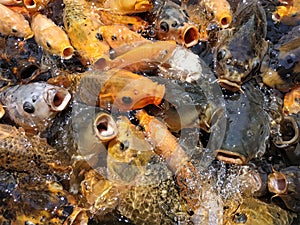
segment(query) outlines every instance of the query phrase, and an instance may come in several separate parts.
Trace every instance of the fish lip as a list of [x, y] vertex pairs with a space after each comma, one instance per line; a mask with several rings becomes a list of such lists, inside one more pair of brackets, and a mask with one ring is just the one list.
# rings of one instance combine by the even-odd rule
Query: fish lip
[[222, 161], [226, 163], [234, 164], [243, 165], [247, 163], [246, 157], [234, 152], [228, 151], [229, 150], [217, 149], [219, 150], [215, 150], [216, 159], [220, 161]]
[[[269, 191], [275, 193], [279, 195], [282, 194], [286, 194], [287, 192], [287, 180], [284, 174], [279, 172], [274, 172], [268, 176], [268, 187]], [[284, 186], [282, 189], [281, 185], [284, 184]]]
[[111, 140], [117, 136], [118, 132], [117, 126], [112, 116], [106, 113], [100, 113], [100, 115], [97, 115], [94, 121], [93, 128], [95, 132], [97, 137], [103, 142], [107, 142]]
[[187, 48], [191, 47], [197, 44], [199, 40], [199, 35], [198, 30], [195, 26], [191, 25], [187, 25], [183, 31], [181, 37], [182, 35], [182, 40], [184, 44]]
[[67, 46], [63, 49], [62, 54], [62, 58], [65, 59], [71, 59], [74, 53], [74, 48], [71, 46]]
[[66, 89], [59, 87], [55, 88], [51, 88], [48, 90], [47, 90], [45, 98], [46, 103], [49, 105], [52, 111], [56, 111], [58, 112], [64, 110], [68, 104], [71, 99], [71, 95]]
[[220, 86], [224, 87], [224, 88], [233, 92], [242, 91], [241, 86], [242, 83], [240, 82], [236, 82], [226, 79], [225, 79], [221, 77], [218, 78]]

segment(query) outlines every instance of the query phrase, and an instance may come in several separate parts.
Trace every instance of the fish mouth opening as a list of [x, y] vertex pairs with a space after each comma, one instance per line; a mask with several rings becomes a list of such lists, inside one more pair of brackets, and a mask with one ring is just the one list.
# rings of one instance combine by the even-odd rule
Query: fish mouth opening
[[116, 124], [114, 120], [111, 115], [104, 113], [97, 116], [94, 122], [94, 130], [97, 136], [102, 142], [106, 142], [111, 140], [116, 137], [116, 136], [118, 132]]
[[218, 79], [219, 81], [220, 86], [225, 88], [225, 89], [233, 92], [242, 91], [241, 87], [241, 83], [240, 85], [239, 83], [228, 80], [226, 79], [220, 78]]
[[182, 37], [183, 35], [183, 40], [186, 47], [190, 47], [196, 45], [198, 43], [199, 37], [197, 28], [194, 26], [188, 26], [184, 31]]
[[216, 158], [217, 160], [232, 164], [245, 165], [247, 161], [245, 157], [237, 153], [232, 152], [225, 150], [216, 150]]
[[275, 172], [275, 173], [269, 175], [268, 180], [268, 187], [269, 191], [278, 194], [285, 194], [287, 191], [287, 181], [285, 176], [283, 175], [285, 174]]
[[26, 82], [35, 78], [38, 73], [36, 72], [38, 72], [40, 68], [39, 67], [36, 63], [32, 62], [25, 61], [27, 62], [21, 62], [18, 67], [20, 68], [17, 73], [17, 77], [24, 82]]
[[225, 28], [229, 27], [230, 23], [231, 25], [232, 20], [232, 16], [229, 14], [224, 14], [223, 16], [219, 18], [219, 21], [218, 19], [221, 28]]
[[71, 46], [67, 46], [69, 47], [64, 48], [62, 53], [62, 57], [65, 59], [69, 59], [72, 58], [74, 51], [73, 47]]
[[33, 0], [24, 0], [23, 3], [24, 4], [26, 8], [35, 8], [36, 6], [36, 2]]
[[71, 98], [71, 96], [69, 92], [65, 89], [61, 88], [58, 89], [50, 90], [49, 89], [47, 99], [50, 106], [53, 111], [62, 111], [68, 104]]

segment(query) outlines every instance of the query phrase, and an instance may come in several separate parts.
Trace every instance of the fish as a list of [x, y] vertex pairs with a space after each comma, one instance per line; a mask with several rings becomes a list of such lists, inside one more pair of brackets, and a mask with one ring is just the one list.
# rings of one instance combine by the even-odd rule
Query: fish
[[137, 32], [139, 32], [143, 30], [148, 26], [148, 22], [137, 16], [129, 15], [124, 15], [114, 14], [108, 11], [102, 10], [101, 9], [99, 10], [96, 9], [97, 12], [100, 16], [100, 20], [103, 24], [108, 25], [123, 25], [130, 29], [131, 30]]
[[35, 60], [30, 60], [19, 60], [17, 63], [16, 70], [16, 74], [17, 80], [21, 82], [22, 83], [27, 83], [33, 80], [39, 75], [41, 71], [41, 67], [40, 66]]
[[14, 36], [26, 39], [32, 38], [34, 35], [34, 33], [31, 28], [28, 21], [26, 20], [24, 16], [18, 13], [13, 11], [7, 7], [1, 4], [0, 5], [0, 10], [2, 17], [1, 15], [0, 21], [1, 25], [0, 26], [0, 33], [3, 35], [10, 36]]
[[300, 4], [299, 1], [295, 0], [291, 0], [285, 1], [280, 0], [279, 2], [280, 2], [279, 6], [277, 6], [275, 11], [272, 14], [272, 19], [277, 23], [281, 23], [287, 25], [291, 25], [296, 26], [294, 25], [299, 25], [300, 18], [300, 14], [299, 12], [300, 8]]
[[81, 103], [73, 103], [72, 108], [71, 120], [68, 128], [70, 132], [68, 139], [72, 138], [75, 143], [76, 148], [75, 151], [73, 149], [73, 155], [79, 159], [78, 162], [83, 160], [88, 163], [91, 167], [95, 168], [105, 164], [105, 160], [107, 156], [107, 146], [112, 140], [116, 138], [119, 132], [117, 126], [116, 121], [112, 115], [108, 112], [98, 107], [88, 106]]
[[[45, 176], [39, 175], [37, 170], [35, 174], [29, 174], [22, 172], [4, 170], [0, 168], [1, 186], [0, 192], [3, 203], [0, 207], [0, 211], [3, 216], [0, 220], [1, 223], [7, 223], [20, 224], [33, 223], [38, 224], [41, 220], [45, 224], [52, 224], [56, 225], [63, 224], [65, 220], [69, 220], [74, 221], [75, 219], [87, 223], [88, 219], [87, 215], [83, 216], [86, 213], [84, 209], [77, 206], [74, 196], [67, 192], [59, 182], [50, 179]], [[82, 218], [78, 215], [80, 211]], [[9, 211], [14, 213], [5, 213]], [[72, 222], [71, 224], [77, 224]]]
[[114, 53], [114, 57], [120, 56], [121, 55], [129, 51], [129, 50], [139, 46], [150, 42], [151, 41], [144, 38], [139, 34], [135, 32], [130, 30], [130, 29], [123, 25], [109, 25], [111, 26], [105, 25], [107, 26], [100, 26], [97, 34], [103, 39], [107, 42], [111, 49]]
[[127, 52], [117, 57], [112, 60], [104, 60], [100, 59], [94, 64], [94, 68], [98, 70], [109, 70], [113, 68], [126, 69], [133, 72], [146, 70], [155, 66], [159, 63], [163, 64], [163, 63], [167, 61], [176, 47], [176, 41], [158, 41], [146, 43], [135, 48], [130, 50]]
[[248, 197], [241, 200], [239, 204], [233, 202], [229, 202], [228, 206], [226, 206], [224, 214], [223, 219], [225, 225], [234, 225], [238, 224], [253, 225], [267, 224], [274, 225], [292, 225], [293, 221], [296, 216], [294, 213], [289, 212], [285, 210], [273, 203], [266, 203], [256, 198], [252, 197]]
[[74, 50], [71, 44], [67, 35], [64, 31], [63, 29], [56, 25], [53, 21], [49, 19], [44, 15], [37, 13], [32, 17], [31, 26], [32, 29], [35, 34], [34, 38], [38, 45], [42, 47], [44, 51], [51, 54], [58, 55], [63, 59], [69, 59], [73, 56]]
[[300, 112], [300, 87], [295, 87], [284, 95], [283, 111], [286, 115], [297, 114]]
[[271, 88], [275, 88], [283, 92], [287, 92], [291, 89], [300, 85], [300, 60], [299, 62], [300, 54], [300, 43], [299, 45], [300, 37], [300, 26], [296, 26], [289, 32], [286, 35], [282, 36], [274, 48], [270, 53], [270, 57], [266, 58], [265, 62], [268, 66], [261, 75], [263, 83]]
[[14, 126], [6, 124], [0, 124], [0, 140], [1, 168], [12, 171], [31, 173], [35, 173], [45, 175], [55, 171], [58, 173], [66, 173], [70, 172], [69, 161], [70, 157], [64, 153], [58, 151], [52, 147], [47, 143], [46, 139], [41, 138], [37, 135], [30, 135], [26, 134], [24, 128], [17, 128]]
[[191, 162], [189, 157], [173, 135], [168, 129], [166, 125], [156, 118], [147, 114], [145, 110], [141, 109], [136, 112], [135, 116], [138, 120], [140, 125], [143, 127], [146, 137], [155, 145], [154, 152], [164, 159], [171, 171], [175, 174], [176, 178], [176, 182], [179, 188], [180, 194], [187, 204], [192, 211], [196, 214], [199, 209], [201, 204], [199, 200], [201, 195], [200, 191], [202, 183], [201, 182], [201, 178], [197, 170]]
[[239, 91], [243, 82], [251, 78], [252, 75], [258, 72], [262, 60], [267, 52], [268, 44], [266, 40], [267, 25], [265, 12], [261, 5], [256, 0], [252, 0], [246, 3], [241, 2], [239, 5], [234, 15], [231, 27], [223, 30], [218, 33], [218, 42], [213, 50], [214, 69], [218, 77], [219, 83], [221, 86], [233, 92]]
[[156, 3], [152, 13], [154, 13], [153, 18], [154, 28], [157, 34], [157, 38], [160, 40], [175, 40], [179, 45], [183, 45], [186, 47], [191, 47], [197, 44], [199, 39], [198, 30], [196, 26], [189, 19], [185, 11], [183, 11], [181, 7], [175, 3], [171, 1], [166, 1], [162, 3], [161, 1], [153, 1]]
[[99, 95], [100, 106], [106, 109], [118, 110], [123, 111], [133, 110], [142, 108], [150, 104], [159, 105], [163, 98], [165, 93], [165, 86], [158, 84], [150, 79], [144, 76], [136, 74], [126, 70], [112, 70], [107, 74], [109, 74], [109, 78], [104, 84], [101, 88]]
[[145, 0], [130, 0], [126, 1], [118, 0], [105, 0], [103, 4], [103, 8], [108, 10], [116, 14], [121, 14], [121, 15], [125, 14], [129, 14], [146, 12], [151, 11], [153, 6], [152, 5], [151, 1]]
[[275, 193], [275, 197], [274, 195], [273, 198], [279, 196], [284, 202], [287, 208], [295, 212], [299, 212], [300, 210], [300, 202], [299, 193], [300, 195], [299, 182], [300, 171], [298, 167], [299, 166], [292, 166], [281, 169], [279, 172], [275, 171], [272, 173], [268, 175], [268, 188], [270, 192]]
[[36, 82], [22, 85], [16, 85], [8, 88], [0, 94], [0, 99], [5, 108], [7, 115], [19, 126], [23, 127], [25, 130], [35, 132], [39, 131], [40, 132], [44, 131], [51, 123], [56, 114], [64, 110], [70, 101], [72, 95], [64, 88], [47, 84], [43, 82]]
[[230, 26], [234, 16], [232, 14], [230, 3], [226, 0], [219, 1], [211, 0], [205, 0], [200, 2], [200, 4], [204, 4], [203, 5], [208, 11], [212, 11], [212, 12], [217, 23], [220, 27], [224, 29], [229, 27]]
[[108, 154], [107, 160], [108, 176], [107, 174], [109, 180], [116, 180], [120, 183], [123, 183], [127, 185], [139, 185], [135, 184], [137, 177], [144, 173], [147, 164], [150, 160], [155, 154], [152, 149], [152, 147], [149, 142], [145, 138], [143, 132], [133, 125], [127, 117], [121, 116], [116, 122], [118, 133], [117, 137], [110, 141], [107, 148]]
[[92, 65], [98, 60], [109, 60], [109, 52], [110, 48], [107, 42], [100, 37], [97, 33], [99, 28], [102, 24], [96, 12], [94, 14], [93, 6], [84, 0], [64, 0], [65, 7], [63, 13], [63, 21], [66, 32], [70, 40], [72, 45], [76, 50], [80, 57], [80, 59], [83, 65]]
[[[165, 93], [165, 89], [164, 85], [154, 82], [150, 79], [148, 77], [131, 72], [127, 70], [114, 69], [105, 71], [94, 69], [76, 75], [57, 77], [51, 80], [52, 83], [60, 84], [64, 84], [73, 90], [76, 101], [81, 102], [90, 106], [98, 106], [109, 111], [118, 110], [125, 112], [129, 110], [133, 110], [145, 107], [145, 106], [150, 104], [159, 105], [163, 98]], [[144, 90], [136, 88], [142, 85]], [[147, 83], [147, 87], [143, 86]]]
[[264, 110], [264, 98], [263, 94], [256, 85], [255, 81], [253, 79], [243, 84], [243, 93], [237, 92], [225, 95], [226, 119], [226, 128], [224, 138], [220, 147], [214, 150], [214, 152], [216, 159], [229, 163], [242, 165], [247, 163], [251, 159], [262, 156], [266, 150], [266, 142], [270, 135], [269, 115]]

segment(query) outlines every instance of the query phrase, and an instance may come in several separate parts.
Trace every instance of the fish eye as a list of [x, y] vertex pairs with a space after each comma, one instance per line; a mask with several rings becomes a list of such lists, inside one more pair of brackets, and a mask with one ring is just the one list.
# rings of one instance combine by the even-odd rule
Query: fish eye
[[122, 151], [126, 151], [129, 147], [129, 143], [126, 139], [125, 141], [120, 143], [120, 150]]
[[234, 222], [244, 224], [247, 222], [247, 216], [245, 214], [241, 214], [237, 213], [234, 215]]
[[46, 44], [48, 48], [52, 48], [51, 44], [47, 41]]
[[33, 105], [29, 102], [25, 102], [23, 105], [23, 110], [26, 112], [31, 114], [35, 112], [35, 109]]
[[12, 28], [12, 30], [10, 30], [14, 33], [17, 33], [17, 29], [16, 28]]
[[220, 49], [222, 50], [218, 51], [217, 56], [217, 60], [219, 61], [225, 58], [226, 54], [226, 50], [224, 49]]
[[286, 62], [287, 64], [292, 66], [294, 63], [294, 57], [293, 56], [295, 55], [288, 55], [286, 58]]
[[169, 30], [169, 26], [167, 22], [161, 22], [160, 25], [161, 30], [165, 32], [168, 32]]
[[127, 105], [133, 104], [132, 103], [133, 101], [131, 97], [127, 96], [123, 96], [125, 97], [122, 97], [122, 102]]
[[260, 61], [257, 59], [255, 59], [252, 64], [252, 69], [253, 71], [257, 71], [258, 70], [260, 65]]

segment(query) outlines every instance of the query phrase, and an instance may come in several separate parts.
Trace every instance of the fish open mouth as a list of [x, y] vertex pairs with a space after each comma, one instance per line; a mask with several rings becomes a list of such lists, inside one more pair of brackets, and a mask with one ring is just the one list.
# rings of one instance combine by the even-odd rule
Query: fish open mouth
[[74, 48], [72, 46], [68, 46], [64, 48], [62, 52], [62, 56], [64, 59], [68, 59], [72, 58], [74, 52]]
[[229, 14], [222, 14], [222, 15], [219, 19], [219, 21], [218, 19], [221, 28], [225, 28], [229, 27], [230, 23], [231, 25], [232, 20], [232, 16]]
[[47, 94], [47, 98], [46, 101], [49, 105], [53, 111], [61, 111], [65, 109], [71, 99], [71, 95], [66, 89], [62, 88], [57, 88], [59, 89], [52, 89], [48, 90]]
[[190, 47], [196, 45], [198, 43], [199, 37], [198, 31], [196, 27], [194, 26], [189, 26], [185, 28], [182, 35], [184, 44], [186, 47]]
[[219, 81], [220, 86], [224, 87], [225, 89], [233, 92], [242, 91], [241, 86], [241, 84], [236, 82], [231, 81], [227, 79], [220, 78], [218, 79]]
[[268, 187], [269, 191], [278, 194], [285, 194], [287, 191], [287, 181], [285, 175], [281, 173], [275, 172], [274, 173], [269, 175], [268, 178]]
[[232, 164], [245, 165], [247, 161], [245, 157], [237, 153], [226, 150], [225, 150], [220, 149], [215, 151], [216, 157], [217, 160]]
[[36, 1], [34, 0], [23, 0], [23, 3], [26, 8], [31, 9], [36, 7]]
[[111, 115], [104, 113], [100, 113], [100, 115], [96, 116], [96, 118], [94, 122], [94, 129], [97, 136], [102, 142], [106, 142], [111, 140], [117, 136], [118, 130], [115, 122]]

